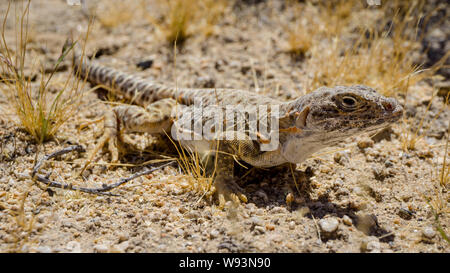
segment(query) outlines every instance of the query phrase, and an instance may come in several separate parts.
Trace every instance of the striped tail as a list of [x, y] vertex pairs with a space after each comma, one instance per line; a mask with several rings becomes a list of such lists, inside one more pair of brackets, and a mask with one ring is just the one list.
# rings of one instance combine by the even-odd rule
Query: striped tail
[[122, 95], [130, 101], [139, 105], [145, 105], [166, 98], [177, 98], [177, 92], [175, 88], [170, 87], [155, 83], [136, 76], [131, 75], [112, 68], [97, 64], [91, 61], [86, 57], [74, 50], [72, 62], [73, 61], [74, 72], [79, 77], [84, 79], [85, 78], [93, 84], [102, 86], [110, 92]]

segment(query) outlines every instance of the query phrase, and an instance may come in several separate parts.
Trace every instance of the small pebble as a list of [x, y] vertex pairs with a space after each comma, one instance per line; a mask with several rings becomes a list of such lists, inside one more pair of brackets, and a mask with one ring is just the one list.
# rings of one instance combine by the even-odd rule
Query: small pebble
[[266, 230], [271, 231], [273, 231], [275, 228], [275, 226], [271, 224], [266, 224]]
[[81, 244], [79, 242], [75, 241], [71, 241], [67, 243], [66, 248], [68, 250], [72, 253], [81, 253]]
[[108, 252], [109, 248], [105, 245], [103, 244], [99, 244], [94, 246], [94, 251], [98, 253], [104, 253]]
[[19, 180], [23, 180], [30, 179], [30, 174], [27, 172], [20, 172], [22, 173], [17, 173], [16, 176]]
[[217, 238], [219, 235], [219, 231], [215, 229], [213, 229], [209, 234], [211, 239]]
[[338, 227], [339, 223], [339, 221], [335, 218], [325, 218], [327, 219], [322, 219], [319, 221], [319, 225], [322, 231], [328, 233], [332, 233], [336, 231]]
[[377, 241], [371, 241], [367, 243], [366, 249], [368, 252], [375, 253], [379, 253], [381, 248], [381, 246], [379, 242]]
[[40, 246], [36, 248], [36, 252], [41, 253], [51, 253], [52, 251], [50, 247], [46, 246]]
[[366, 138], [368, 139], [363, 139], [358, 141], [357, 144], [357, 145], [360, 149], [364, 149], [369, 147], [373, 147], [374, 141], [370, 139]]
[[349, 216], [345, 215], [344, 216], [342, 219], [343, 223], [348, 226], [351, 226], [352, 224], [352, 220]]
[[[279, 207], [275, 207], [272, 209], [272, 213], [287, 213], [287, 212], [286, 208], [282, 207], [277, 206]], [[293, 196], [292, 195], [292, 193], [289, 193], [286, 198], [288, 198], [289, 195]]]
[[150, 68], [153, 64], [154, 61], [152, 60], [147, 60], [139, 62], [136, 65], [137, 67], [142, 69], [143, 70]]
[[361, 250], [362, 252], [366, 252], [379, 253], [381, 249], [381, 245], [376, 237], [372, 236], [365, 238], [361, 243]]
[[442, 81], [444, 82], [439, 82], [435, 84], [435, 88], [439, 89], [437, 95], [446, 98], [450, 92], [450, 81]]
[[385, 162], [385, 167], [389, 168], [390, 166], [391, 168], [394, 164], [391, 162], [393, 161], [387, 160]]
[[348, 151], [340, 151], [336, 153], [335, 153], [333, 157], [334, 161], [343, 165], [349, 162], [349, 155]]
[[352, 188], [353, 193], [357, 195], [363, 195], [364, 193], [363, 191], [360, 187], [356, 186]]
[[291, 205], [294, 200], [294, 195], [292, 193], [288, 193], [286, 196], [286, 203], [289, 207]]
[[256, 216], [254, 216], [250, 218], [252, 225], [257, 226], [261, 226], [263, 225], [263, 221], [258, 217]]
[[265, 232], [265, 228], [261, 226], [255, 226], [255, 229], [254, 229], [257, 234], [264, 234]]
[[289, 224], [289, 229], [294, 230], [296, 225], [295, 221], [290, 221]]
[[127, 252], [125, 251], [129, 248], [130, 244], [129, 241], [125, 241], [121, 243], [114, 246], [115, 249], [122, 253]]
[[119, 243], [126, 241], [129, 239], [129, 236], [125, 234], [120, 234], [118, 238], [119, 239]]
[[423, 236], [429, 239], [432, 239], [436, 234], [435, 230], [430, 226], [426, 226], [428, 227], [425, 227], [422, 231]]

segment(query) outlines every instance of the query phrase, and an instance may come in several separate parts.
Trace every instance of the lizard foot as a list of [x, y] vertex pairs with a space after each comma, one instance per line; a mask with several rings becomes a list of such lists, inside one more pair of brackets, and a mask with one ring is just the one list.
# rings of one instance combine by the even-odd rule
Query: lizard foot
[[104, 121], [104, 117], [100, 117], [100, 118], [93, 120], [86, 120], [78, 126], [78, 133], [79, 133], [85, 128], [92, 124], [98, 123]]
[[111, 163], [115, 163], [118, 162], [119, 154], [118, 146], [119, 138], [119, 134], [117, 122], [115, 116], [112, 111], [109, 115], [105, 115], [105, 117], [94, 121], [92, 123], [98, 122], [103, 119], [105, 120], [104, 125], [104, 129], [100, 139], [93, 150], [89, 153], [88, 157], [83, 166], [80, 172], [81, 175], [84, 171], [92, 161], [94, 157], [100, 149], [102, 149], [105, 144], [108, 144], [108, 149], [111, 155]]
[[230, 200], [237, 204], [243, 203], [247, 203], [248, 200], [245, 194], [243, 194], [243, 189], [232, 179], [219, 179], [215, 181], [215, 183], [216, 191], [219, 203], [218, 206], [220, 210], [224, 209], [226, 201]]

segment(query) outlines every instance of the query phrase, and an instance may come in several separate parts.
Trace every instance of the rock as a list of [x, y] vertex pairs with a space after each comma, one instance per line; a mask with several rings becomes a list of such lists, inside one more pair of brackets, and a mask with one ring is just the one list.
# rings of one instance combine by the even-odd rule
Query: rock
[[440, 96], [444, 97], [444, 100], [448, 95], [449, 97], [450, 89], [450, 81], [445, 81], [443, 82], [439, 82], [435, 84], [435, 87], [438, 91], [437, 95]]
[[94, 246], [94, 251], [98, 253], [107, 253], [109, 249], [108, 246], [107, 246], [103, 244], [98, 244]]
[[425, 238], [430, 239], [432, 239], [436, 234], [436, 233], [433, 227], [429, 226], [425, 227], [422, 231], [422, 234]]
[[266, 230], [271, 231], [273, 231], [275, 228], [275, 226], [271, 224], [266, 224]]
[[36, 248], [36, 252], [39, 253], [51, 253], [52, 251], [52, 249], [50, 247], [46, 246], [40, 246]]
[[380, 181], [384, 181], [384, 179], [390, 176], [389, 173], [389, 172], [386, 168], [374, 165], [372, 165], [372, 171], [376, 180]]
[[343, 223], [348, 226], [351, 226], [353, 224], [352, 221], [352, 220], [349, 216], [345, 215], [344, 215], [342, 219]]
[[125, 234], [120, 234], [118, 237], [119, 244], [120, 243], [126, 241], [129, 239], [129, 236]]
[[291, 192], [287, 194], [286, 197], [286, 203], [289, 207], [295, 199], [293, 194]]
[[363, 138], [365, 139], [362, 139], [357, 142], [357, 146], [361, 149], [364, 149], [369, 147], [373, 147], [374, 142], [373, 140], [368, 138]]
[[215, 229], [214, 229], [212, 230], [211, 230], [209, 234], [211, 240], [212, 239], [217, 238], [219, 235], [219, 231]]
[[381, 246], [379, 242], [375, 241], [370, 241], [367, 245], [367, 250], [371, 252], [374, 252], [379, 253], [381, 248]]
[[289, 224], [289, 229], [294, 230], [296, 226], [296, 225], [295, 221], [290, 221]]
[[245, 75], [251, 68], [249, 65], [245, 65], [241, 66], [241, 73]]
[[357, 186], [356, 186], [352, 188], [351, 188], [353, 193], [357, 195], [361, 195], [360, 196], [364, 195], [364, 193], [361, 187]]
[[74, 253], [81, 253], [81, 244], [79, 242], [75, 241], [71, 241], [67, 243], [66, 248], [69, 252]]
[[385, 162], [385, 167], [388, 168], [394, 166], [393, 162], [391, 160], [387, 159]]
[[151, 60], [145, 60], [137, 63], [136, 66], [141, 69], [144, 70], [150, 68], [153, 64], [154, 61], [150, 59]]
[[365, 234], [368, 235], [375, 229], [379, 226], [378, 223], [377, 217], [373, 214], [366, 214], [360, 213], [362, 214], [357, 215], [356, 226], [356, 228]]
[[400, 208], [398, 212], [398, 215], [403, 219], [408, 220], [412, 219], [413, 215], [414, 217], [414, 212], [411, 211], [405, 208]]
[[29, 173], [29, 172], [26, 171], [21, 173], [16, 173], [16, 177], [20, 180], [24, 180], [32, 178], [31, 177]]
[[334, 160], [335, 162], [343, 165], [349, 162], [349, 153], [346, 149], [345, 151], [340, 151], [335, 153], [334, 156]]
[[319, 222], [319, 227], [320, 227], [322, 232], [328, 233], [332, 233], [336, 231], [337, 230], [339, 225], [339, 221], [335, 218], [327, 218], [325, 219], [321, 219]]
[[388, 127], [383, 129], [379, 132], [370, 138], [375, 142], [379, 142], [384, 139], [385, 140], [389, 141], [391, 140], [391, 136], [394, 132], [390, 126]]
[[258, 217], [256, 216], [254, 216], [250, 218], [251, 224], [254, 226], [261, 226], [263, 225], [263, 221]]
[[122, 253], [126, 252], [126, 251], [130, 246], [130, 245], [129, 241], [125, 241], [121, 243], [114, 246], [114, 247], [118, 252]]
[[[176, 236], [180, 236], [183, 237], [185, 233], [185, 231], [181, 228], [176, 228], [174, 231], [174, 234], [175, 232]], [[201, 217], [200, 219], [202, 219]]]
[[363, 252], [380, 253], [381, 251], [381, 245], [377, 238], [372, 236], [363, 240], [361, 244], [361, 251]]
[[264, 234], [265, 232], [265, 228], [261, 226], [255, 226], [254, 230], [256, 234]]
[[195, 219], [200, 218], [200, 216], [199, 212], [195, 211], [191, 210], [193, 211], [188, 212], [186, 216], [187, 218], [191, 219]]
[[276, 234], [271, 234], [267, 236], [267, 241], [271, 241], [275, 243], [279, 243], [283, 241], [286, 238], [281, 235], [282, 234], [278, 234], [274, 233]]

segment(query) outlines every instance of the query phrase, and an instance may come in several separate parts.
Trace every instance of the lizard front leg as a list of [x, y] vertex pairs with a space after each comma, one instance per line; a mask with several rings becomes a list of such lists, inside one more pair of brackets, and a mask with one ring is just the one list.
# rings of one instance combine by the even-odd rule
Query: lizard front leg
[[228, 140], [228, 139], [220, 140], [218, 148], [220, 152], [216, 155], [218, 156], [215, 183], [219, 198], [219, 208], [222, 209], [225, 203], [225, 196], [227, 196], [236, 203], [247, 202], [247, 197], [243, 194], [243, 190], [236, 182], [233, 176], [234, 172], [234, 161], [237, 159], [241, 159], [255, 157], [260, 154], [260, 146], [258, 142], [252, 139], [246, 134], [242, 132], [231, 132], [235, 139]]
[[245, 203], [247, 202], [247, 197], [243, 194], [243, 190], [235, 181], [233, 176], [234, 172], [234, 160], [233, 156], [227, 154], [217, 153], [217, 166], [215, 171], [216, 175], [214, 179], [214, 183], [219, 202], [218, 207], [221, 209], [223, 209], [228, 198], [237, 204], [239, 204], [241, 201]]

